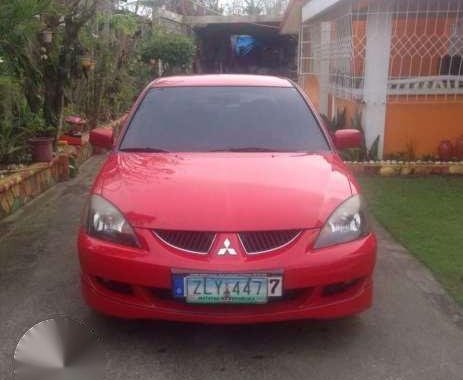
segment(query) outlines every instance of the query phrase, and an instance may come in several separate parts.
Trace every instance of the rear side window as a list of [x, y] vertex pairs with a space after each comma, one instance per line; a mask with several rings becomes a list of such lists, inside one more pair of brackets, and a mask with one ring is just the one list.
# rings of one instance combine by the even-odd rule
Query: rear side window
[[328, 144], [314, 116], [298, 91], [294, 88], [264, 87], [172, 87], [168, 88], [153, 88], [146, 95], [133, 118], [120, 145], [121, 150], [153, 150], [177, 152], [246, 151], [309, 152], [329, 150]]

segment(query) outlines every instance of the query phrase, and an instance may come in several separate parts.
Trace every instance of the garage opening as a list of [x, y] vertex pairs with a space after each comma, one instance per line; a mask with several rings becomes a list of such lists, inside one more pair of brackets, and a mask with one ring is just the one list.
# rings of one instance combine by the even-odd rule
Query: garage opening
[[[225, 16], [221, 17], [210, 17], [208, 22], [192, 25], [198, 40], [198, 56], [196, 63], [195, 71], [202, 74], [225, 73], [238, 73], [282, 76], [297, 79], [297, 39], [293, 36], [280, 34], [280, 20], [261, 22], [243, 22], [246, 16], [238, 16], [230, 17]], [[197, 19], [208, 19], [207, 17], [197, 17]]]

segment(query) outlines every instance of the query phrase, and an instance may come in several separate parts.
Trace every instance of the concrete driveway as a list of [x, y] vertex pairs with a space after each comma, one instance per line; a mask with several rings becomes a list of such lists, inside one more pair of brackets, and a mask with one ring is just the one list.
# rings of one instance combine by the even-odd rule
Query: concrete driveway
[[413, 258], [382, 229], [378, 228], [380, 245], [376, 279], [375, 306], [359, 317], [327, 322], [311, 321], [252, 326], [209, 326], [147, 321], [123, 321], [101, 317], [90, 311], [82, 301], [79, 291], [79, 269], [75, 246], [75, 237], [84, 196], [103, 157], [94, 157], [84, 165], [78, 178], [59, 185], [18, 213], [0, 224], [0, 379], [9, 379], [11, 375], [12, 354], [17, 341], [24, 331], [38, 321], [61, 313], [85, 321], [101, 336], [108, 355], [108, 379], [279, 379], [438, 380], [463, 379], [463, 319], [460, 311], [424, 267]]

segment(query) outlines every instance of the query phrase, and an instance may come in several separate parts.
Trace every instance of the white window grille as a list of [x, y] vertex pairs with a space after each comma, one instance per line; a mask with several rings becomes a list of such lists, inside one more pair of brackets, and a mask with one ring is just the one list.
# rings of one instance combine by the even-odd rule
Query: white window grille
[[321, 45], [321, 23], [311, 23], [303, 26], [300, 35], [300, 51], [299, 74], [303, 76], [310, 74], [314, 74], [318, 75], [320, 71], [320, 63], [321, 57], [320, 53]]
[[[326, 15], [322, 20], [310, 20], [302, 25], [299, 75], [303, 78], [308, 75], [320, 76], [320, 66], [325, 64], [321, 58], [326, 54], [329, 58], [329, 80], [326, 85], [329, 93], [347, 99], [364, 100], [364, 85], [367, 39], [376, 39], [370, 27], [368, 37], [367, 32], [368, 21], [372, 14], [391, 19], [391, 39], [387, 93], [387, 102], [429, 102], [452, 101], [463, 102], [463, 0], [394, 0], [364, 1], [352, 2], [343, 14], [332, 12], [335, 16]], [[331, 35], [329, 39], [320, 39], [321, 23], [330, 23]]]

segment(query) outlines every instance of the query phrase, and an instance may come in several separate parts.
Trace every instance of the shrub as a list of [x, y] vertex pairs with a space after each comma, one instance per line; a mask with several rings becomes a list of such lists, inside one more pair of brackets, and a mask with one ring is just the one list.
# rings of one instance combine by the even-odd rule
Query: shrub
[[192, 38], [184, 35], [174, 34], [169, 34], [162, 32], [155, 32], [142, 44], [141, 53], [142, 60], [146, 63], [151, 63], [152, 60], [162, 60], [163, 64], [167, 64], [168, 70], [172, 70], [178, 68], [185, 70], [191, 63], [195, 54], [196, 46]]
[[23, 159], [25, 155], [25, 136], [22, 130], [22, 123], [26, 113], [26, 101], [22, 92], [22, 89], [17, 80], [12, 77], [6, 76], [0, 76], [0, 164], [5, 164], [20, 163]]

